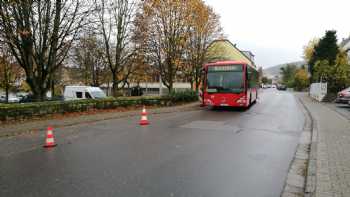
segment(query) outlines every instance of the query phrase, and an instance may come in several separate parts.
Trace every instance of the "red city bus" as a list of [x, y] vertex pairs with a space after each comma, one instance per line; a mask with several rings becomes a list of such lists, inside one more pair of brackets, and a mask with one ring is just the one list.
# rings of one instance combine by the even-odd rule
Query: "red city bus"
[[202, 99], [202, 105], [216, 107], [220, 106], [241, 107], [248, 107], [257, 100], [258, 96], [259, 82], [259, 75], [257, 69], [251, 65], [241, 61], [220, 61], [218, 62], [205, 64], [203, 70], [204, 74], [202, 91], [201, 95]]

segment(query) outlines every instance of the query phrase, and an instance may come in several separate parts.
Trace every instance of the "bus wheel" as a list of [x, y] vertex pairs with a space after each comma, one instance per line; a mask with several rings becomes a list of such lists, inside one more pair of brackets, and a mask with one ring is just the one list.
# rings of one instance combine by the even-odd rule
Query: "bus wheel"
[[250, 98], [248, 107], [250, 107], [252, 104], [251, 100], [252, 102], [252, 95], [250, 95]]

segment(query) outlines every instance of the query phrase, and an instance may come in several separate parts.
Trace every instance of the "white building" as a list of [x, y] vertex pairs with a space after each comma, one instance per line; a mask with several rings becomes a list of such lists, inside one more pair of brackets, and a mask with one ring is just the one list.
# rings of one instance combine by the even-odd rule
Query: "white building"
[[345, 50], [347, 52], [349, 60], [350, 60], [350, 36], [349, 38], [343, 39], [341, 43], [340, 44], [341, 49]]
[[[131, 88], [133, 88], [139, 86], [142, 90], [143, 94], [147, 96], [155, 95], [159, 95], [161, 94], [163, 95], [168, 93], [168, 90], [164, 84], [157, 82], [151, 82], [149, 83], [138, 83], [140, 84], [134, 83], [130, 83], [128, 87], [127, 85], [124, 89], [129, 95]], [[175, 92], [179, 92], [189, 90], [191, 90], [191, 84], [189, 83], [184, 83], [176, 82], [173, 84], [173, 88]], [[99, 87], [102, 88], [108, 96], [112, 94], [112, 89], [111, 85], [105, 84], [103, 84]]]

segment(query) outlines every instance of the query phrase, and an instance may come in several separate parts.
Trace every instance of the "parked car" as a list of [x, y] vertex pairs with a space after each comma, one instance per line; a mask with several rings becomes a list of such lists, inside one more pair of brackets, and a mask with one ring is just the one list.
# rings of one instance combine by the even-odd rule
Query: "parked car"
[[335, 101], [337, 102], [335, 103], [342, 103], [346, 104], [349, 103], [350, 99], [350, 87], [348, 88], [347, 88], [339, 92], [338, 91], [337, 97]]
[[6, 97], [4, 95], [0, 95], [0, 103], [2, 103], [6, 101]]
[[[20, 98], [17, 97], [12, 95], [9, 95], [8, 99], [8, 103], [18, 103], [20, 102]], [[0, 102], [5, 103], [6, 101], [6, 97], [5, 95], [1, 95], [0, 98]]]
[[282, 91], [286, 91], [287, 90], [287, 86], [280, 84], [278, 86], [277, 84], [277, 89]]
[[103, 90], [98, 87], [84, 86], [66, 86], [64, 92], [64, 100], [73, 100], [92, 99], [102, 99], [107, 97]]
[[271, 88], [271, 84], [264, 84], [263, 87], [264, 89]]
[[35, 102], [36, 101], [33, 95], [32, 94], [29, 94], [25, 95], [21, 95], [19, 96], [20, 100], [20, 103], [24, 103]]
[[10, 103], [19, 103], [20, 102], [20, 98], [19, 98], [15, 96], [9, 96], [8, 101]]

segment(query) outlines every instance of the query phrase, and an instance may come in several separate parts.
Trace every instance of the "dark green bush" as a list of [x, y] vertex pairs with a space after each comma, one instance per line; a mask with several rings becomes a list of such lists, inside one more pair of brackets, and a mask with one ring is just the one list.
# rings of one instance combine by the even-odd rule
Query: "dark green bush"
[[139, 97], [121, 98], [113, 99], [115, 98], [110, 98], [99, 100], [89, 100], [67, 101], [52, 101], [32, 103], [18, 104], [0, 104], [0, 122], [11, 120], [20, 120], [38, 118], [49, 115], [56, 114], [68, 113], [73, 112], [83, 112], [96, 109], [102, 110], [105, 109], [114, 109], [118, 107], [123, 107], [147, 105], [169, 105], [181, 102], [187, 102], [196, 101], [198, 96], [193, 92], [188, 91], [182, 92], [172, 93], [165, 97]]
[[186, 90], [188, 91], [176, 92], [172, 92], [167, 96], [171, 101], [176, 103], [177, 102], [187, 102], [196, 101], [198, 100], [198, 96], [196, 92], [194, 91]]

